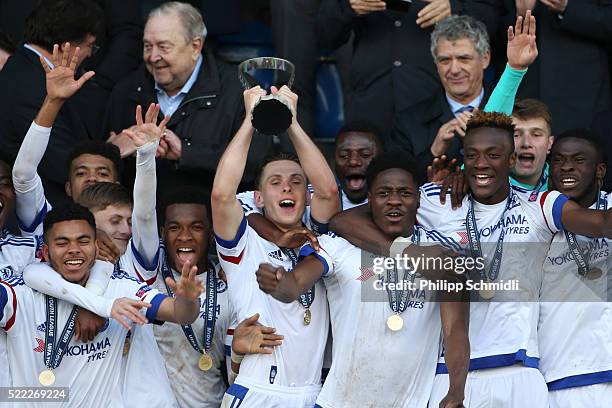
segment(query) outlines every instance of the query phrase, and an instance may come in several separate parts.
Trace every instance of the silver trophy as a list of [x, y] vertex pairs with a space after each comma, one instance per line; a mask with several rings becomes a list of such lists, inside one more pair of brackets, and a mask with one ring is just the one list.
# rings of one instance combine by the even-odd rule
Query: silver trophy
[[[259, 57], [247, 60], [241, 63], [238, 68], [240, 80], [245, 90], [259, 85], [270, 93], [270, 87], [274, 86], [280, 89], [284, 85], [291, 87], [293, 83], [295, 67], [291, 62], [283, 59], [272, 57]], [[283, 133], [288, 129], [291, 124], [293, 116], [288, 104], [281, 96], [269, 94], [259, 100], [251, 113], [253, 127], [260, 133], [266, 135], [278, 135]]]

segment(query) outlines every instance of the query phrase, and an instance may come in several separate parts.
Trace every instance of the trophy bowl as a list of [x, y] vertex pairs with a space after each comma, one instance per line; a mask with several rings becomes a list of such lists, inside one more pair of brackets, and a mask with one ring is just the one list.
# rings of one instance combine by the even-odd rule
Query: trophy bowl
[[[238, 68], [240, 80], [245, 90], [258, 86], [270, 92], [270, 88], [274, 86], [279, 89], [285, 85], [291, 88], [294, 78], [295, 67], [292, 63], [286, 60], [274, 57], [259, 57], [243, 61]], [[280, 96], [269, 93], [258, 101], [251, 113], [251, 120], [254, 128], [260, 133], [266, 135], [278, 135], [283, 133], [290, 127], [293, 117], [292, 113], [287, 102]]]

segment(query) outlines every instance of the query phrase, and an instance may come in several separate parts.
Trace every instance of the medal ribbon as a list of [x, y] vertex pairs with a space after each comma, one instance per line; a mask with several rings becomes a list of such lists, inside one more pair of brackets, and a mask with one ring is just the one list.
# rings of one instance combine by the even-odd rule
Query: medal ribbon
[[542, 169], [542, 174], [538, 182], [534, 188], [531, 192], [530, 196], [529, 201], [532, 202], [536, 201], [541, 188], [545, 185], [545, 183], [547, 180], [545, 169]]
[[45, 366], [51, 370], [59, 367], [74, 333], [76, 326], [75, 322], [78, 306], [73, 307], [65, 326], [60, 336], [59, 342], [55, 345], [55, 340], [57, 328], [57, 299], [53, 297], [46, 295], [46, 318], [45, 337], [44, 360]]
[[[306, 292], [300, 295], [299, 300], [303, 307], [307, 309], [311, 306], [314, 300], [315, 296], [315, 285]], [[298, 262], [298, 257], [292, 249], [288, 248], [280, 247], [281, 251], [287, 255], [290, 259], [293, 267], [295, 267]]]
[[[207, 274], [206, 285], [206, 295], [205, 323], [204, 334], [204, 350], [200, 347], [193, 329], [191, 325], [181, 325], [181, 328], [188, 341], [195, 351], [201, 354], [208, 354], [212, 344], [217, 316], [216, 314], [217, 298], [217, 294], [216, 275], [213, 267], [210, 267]], [[165, 281], [167, 277], [174, 279], [167, 261], [164, 249], [164, 255], [161, 267], [162, 274], [167, 291], [170, 296], [174, 298], [175, 296], [172, 290]]]
[[[578, 268], [578, 272], [580, 276], [585, 276], [590, 271], [590, 267], [588, 259], [589, 255], [585, 256], [580, 247], [575, 233], [564, 230], [565, 235], [568, 246], [571, 253]], [[601, 193], [601, 191], [598, 191], [597, 197], [597, 201], [596, 210], [603, 210], [607, 209], [607, 199], [606, 195]]]
[[[403, 313], [407, 309], [409, 293], [409, 290], [398, 290], [396, 284], [396, 288], [391, 291], [387, 285], [387, 290], [390, 307], [394, 313], [399, 314]], [[387, 283], [398, 283], [398, 273], [397, 266], [394, 264], [393, 272], [387, 270]], [[416, 276], [416, 270], [405, 268], [402, 283], [408, 280], [409, 275], [412, 275], [410, 279], [413, 283]], [[415, 226], [411, 239], [413, 244], [419, 245], [420, 241], [420, 233]], [[393, 275], [393, 281], [391, 281], [391, 272]]]
[[[481, 270], [480, 274], [483, 279], [487, 279], [494, 282], [498, 276], [501, 265], [503, 250], [503, 241], [505, 233], [504, 221], [506, 213], [509, 209], [513, 200], [514, 194], [511, 188], [510, 190], [505, 208], [500, 218], [499, 222], [501, 230], [496, 246], [494, 255], [490, 265], [489, 272]], [[480, 234], [477, 227], [472, 196], [470, 194], [469, 199], [469, 208], [466, 217], [466, 228], [471, 252], [473, 257], [483, 258], [483, 255], [480, 240]]]

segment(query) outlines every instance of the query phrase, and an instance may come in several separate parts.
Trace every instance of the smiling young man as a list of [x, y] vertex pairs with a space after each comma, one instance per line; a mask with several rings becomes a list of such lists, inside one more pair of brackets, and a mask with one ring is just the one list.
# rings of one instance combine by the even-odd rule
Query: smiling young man
[[515, 151], [517, 158], [516, 163], [511, 172], [510, 182], [515, 186], [534, 192], [547, 191], [549, 179], [549, 167], [546, 159], [555, 138], [551, 135], [552, 119], [546, 104], [534, 99], [520, 99], [515, 102], [512, 114], [513, 121], [515, 128]]
[[[477, 257], [486, 257], [485, 269], [475, 279], [490, 282], [517, 280], [519, 285], [518, 291], [497, 291], [483, 290], [473, 294], [472, 299], [481, 300], [470, 304], [470, 342], [471, 350], [470, 371], [466, 385], [466, 399], [470, 404], [486, 406], [492, 400], [500, 407], [548, 407], [546, 383], [538, 369], [538, 340], [537, 336], [538, 300], [542, 269], [550, 243], [555, 233], [563, 229], [591, 236], [610, 236], [612, 232], [612, 212], [585, 210], [556, 191], [539, 193], [535, 200], [530, 199], [531, 194], [510, 186], [509, 173], [516, 160], [514, 149], [514, 128], [511, 119], [504, 114], [479, 112], [470, 119], [464, 140], [465, 156], [465, 175], [472, 194], [465, 197], [460, 208], [453, 211], [449, 203], [442, 205], [439, 201], [439, 187], [431, 184], [421, 187], [421, 201], [417, 216], [419, 224], [455, 238]], [[441, 357], [430, 402], [435, 407], [443, 398], [449, 385], [448, 370], [444, 357]], [[350, 225], [339, 223], [343, 236], [351, 237]], [[373, 227], [368, 229], [369, 241], [377, 240]]]
[[[540, 297], [540, 315], [538, 328], [540, 367], [548, 385], [550, 408], [587, 408], [604, 405], [612, 399], [612, 352], [609, 347], [612, 342], [612, 306], [609, 295], [611, 264], [609, 239], [595, 238], [559, 231], [555, 236], [544, 265], [544, 276]], [[607, 168], [607, 158], [597, 138], [587, 130], [565, 131], [556, 139], [551, 152], [551, 175], [552, 187], [569, 197], [584, 208], [599, 209], [612, 208], [612, 196], [601, 189]]]
[[[95, 406], [124, 407], [124, 402], [120, 376], [122, 353], [129, 326], [125, 321], [110, 320], [107, 325], [90, 344], [77, 343], [72, 337], [75, 327], [76, 306], [33, 290], [26, 286], [20, 278], [0, 283], [0, 306], [2, 313], [0, 324], [7, 335], [8, 351], [12, 386], [57, 386], [70, 388], [70, 397], [66, 407]], [[131, 321], [139, 324], [157, 321], [171, 321], [187, 325], [197, 318], [199, 307], [197, 299], [201, 291], [201, 284], [196, 278], [196, 267], [186, 263], [179, 282], [169, 282], [176, 294], [176, 299], [170, 298], [129, 277], [119, 271], [114, 273], [103, 295], [113, 300], [112, 315], [123, 309]], [[64, 280], [79, 285], [85, 285], [96, 256], [96, 227], [93, 215], [85, 208], [76, 203], [53, 210], [47, 215], [44, 226], [45, 247], [44, 252], [45, 257]], [[142, 307], [147, 308], [146, 318], [139, 313]], [[131, 300], [136, 296], [140, 301]]]
[[[317, 283], [298, 301], [288, 304], [281, 303], [263, 293], [258, 288], [255, 273], [260, 263], [269, 262], [290, 269], [297, 260], [296, 248], [282, 248], [259, 236], [247, 221], [240, 203], [236, 197], [236, 192], [244, 171], [246, 159], [254, 132], [251, 120], [247, 117], [225, 152], [218, 166], [212, 193], [212, 210], [214, 230], [221, 264], [228, 280], [230, 302], [237, 316], [237, 322], [260, 312], [262, 324], [273, 327], [285, 335], [285, 342], [270, 355], [247, 355], [242, 362], [239, 375], [224, 397], [224, 407], [239, 402], [244, 407], [277, 406], [312, 407], [320, 390], [321, 371], [329, 324], [325, 291], [321, 283]], [[285, 86], [278, 90], [272, 89], [273, 93], [285, 99], [291, 108], [294, 120], [287, 132], [300, 159], [288, 154], [282, 154], [263, 162], [257, 176], [257, 189], [254, 203], [263, 210], [266, 218], [284, 232], [301, 226], [307, 199], [307, 182], [311, 182], [314, 190], [311, 202], [311, 217], [316, 223], [325, 224], [339, 209], [338, 189], [332, 172], [321, 153], [296, 121], [297, 96]], [[257, 86], [243, 93], [246, 112], [251, 112], [257, 101], [267, 93]]]
[[[300, 255], [302, 259], [289, 274], [282, 266], [262, 264], [257, 273], [260, 288], [282, 302], [292, 302], [322, 277], [326, 287], [330, 308], [334, 347], [334, 354], [331, 369], [318, 398], [316, 407], [392, 406], [397, 407], [425, 407], [429, 398], [439, 351], [438, 340], [442, 331], [451, 378], [450, 388], [442, 406], [446, 408], [461, 407], [469, 357], [469, 347], [467, 335], [467, 302], [436, 302], [435, 292], [405, 289], [380, 291], [375, 298], [363, 299], [364, 290], [372, 294], [371, 286], [377, 283], [401, 283], [400, 279], [409, 280], [417, 287], [424, 278], [418, 271], [396, 270], [387, 270], [378, 275], [364, 275], [364, 269], [376, 256], [364, 252], [340, 237], [330, 234], [319, 237], [320, 252], [308, 245], [302, 248]], [[457, 249], [458, 245], [451, 239], [414, 225], [419, 199], [412, 157], [400, 154], [382, 154], [373, 160], [367, 170], [368, 197], [371, 220], [382, 233], [391, 240], [404, 236], [416, 245], [434, 243]], [[399, 328], [389, 324], [392, 318], [405, 323]]]

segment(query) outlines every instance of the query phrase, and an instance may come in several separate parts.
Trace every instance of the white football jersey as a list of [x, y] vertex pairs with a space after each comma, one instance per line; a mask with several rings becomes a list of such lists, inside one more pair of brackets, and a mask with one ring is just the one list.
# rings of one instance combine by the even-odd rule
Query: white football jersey
[[[216, 408], [220, 406], [226, 387], [222, 376], [221, 367], [225, 359], [225, 339], [229, 325], [231, 312], [229, 308], [227, 285], [217, 274], [216, 280], [217, 290], [216, 318], [212, 344], [209, 353], [214, 361], [211, 370], [203, 371], [198, 368], [198, 362], [201, 354], [193, 348], [179, 325], [169, 322], [161, 326], [155, 326], [154, 331], [156, 340], [165, 362], [165, 366], [174, 393], [180, 406], [186, 408], [191, 407]], [[191, 326], [201, 349], [204, 349], [204, 337], [206, 322], [207, 301], [206, 282], [208, 272], [198, 275], [202, 282], [204, 290], [200, 297], [200, 313], [198, 318]], [[161, 271], [159, 271], [153, 286], [162, 293], [167, 294], [167, 289], [164, 283]], [[208, 260], [214, 267], [215, 274], [219, 273], [219, 266], [212, 258]], [[173, 275], [176, 281], [180, 278], [180, 273], [173, 270]], [[165, 255], [162, 250], [160, 262]]]
[[[30, 263], [39, 261], [41, 254], [42, 237], [19, 237], [3, 231], [0, 241], [0, 280], [7, 281], [20, 278], [24, 268]], [[6, 387], [10, 386], [10, 378], [7, 352], [6, 335], [5, 331], [0, 331], [0, 366], [8, 368], [0, 371], [0, 387]]]
[[[568, 198], [555, 191], [540, 193], [532, 198], [531, 193], [512, 187], [512, 201], [502, 220], [507, 201], [488, 206], [474, 201], [475, 217], [488, 272], [501, 231], [505, 230], [502, 261], [496, 281], [513, 282], [518, 283], [518, 290], [497, 291], [492, 301], [485, 301], [479, 298], [478, 291], [472, 291], [472, 301], [470, 307], [470, 325], [469, 330], [471, 353], [470, 370], [507, 366], [519, 363], [529, 367], [538, 368], [537, 326], [539, 309], [538, 301], [544, 261], [553, 235], [562, 228], [561, 219], [561, 209]], [[440, 187], [430, 183], [421, 187], [420, 206], [417, 212], [417, 221], [426, 228], [435, 229], [447, 236], [454, 238], [465, 248], [469, 248], [466, 218], [469, 207], [469, 197], [465, 197], [460, 208], [452, 210], [449, 198], [444, 206], [439, 203]], [[438, 373], [448, 373], [442, 357], [438, 366]]]
[[[556, 390], [607, 382], [612, 382], [612, 304], [608, 294], [612, 283], [611, 276], [612, 258], [610, 254], [612, 241], [604, 238], [590, 238], [582, 236], [576, 236], [579, 245], [591, 268], [598, 268], [602, 273], [598, 279], [590, 279], [579, 275], [577, 264], [567, 242], [565, 234], [562, 230], [556, 234], [544, 265], [544, 278], [541, 291], [540, 316], [538, 330], [540, 353], [540, 368], [548, 384], [549, 390]], [[607, 208], [612, 208], [612, 195], [601, 191], [602, 198], [607, 204]], [[589, 208], [596, 209], [596, 202]]]
[[273, 348], [271, 355], [259, 354], [246, 355], [242, 362], [236, 384], [243, 378], [250, 382], [271, 386], [299, 387], [320, 385], [323, 356], [329, 328], [329, 314], [325, 289], [320, 281], [315, 286], [315, 295], [310, 309], [313, 318], [308, 326], [304, 324], [305, 308], [298, 300], [288, 304], [276, 300], [259, 289], [255, 273], [261, 262], [284, 267], [288, 272], [293, 267], [291, 259], [276, 245], [262, 238], [248, 224], [244, 216], [235, 238], [229, 242], [216, 237], [217, 249], [222, 269], [225, 271], [228, 281], [230, 305], [236, 314], [236, 320], [240, 322], [256, 313], [260, 313], [259, 323], [276, 328], [277, 333], [284, 335], [283, 345]]
[[[171, 383], [165, 368], [164, 361], [154, 335], [154, 327], [135, 325], [128, 340], [129, 344], [129, 351], [122, 364], [122, 372], [124, 379], [122, 386], [124, 401], [128, 406], [138, 405], [144, 400], [150, 399], [151, 389], [155, 388], [155, 397], [147, 404], [152, 407], [178, 407], [177, 400], [171, 387]], [[151, 286], [151, 284], [143, 281], [143, 277], [148, 278], [156, 269], [156, 264], [144, 266], [143, 258], [139, 253], [131, 239], [125, 252], [120, 258], [115, 270], [115, 274], [123, 274]], [[147, 373], [146, 381], [141, 373]]]
[[[405, 324], [401, 330], [394, 332], [387, 327], [387, 318], [393, 314], [387, 292], [379, 289], [375, 299], [367, 297], [366, 293], [373, 293], [373, 284], [386, 280], [386, 274], [378, 275], [370, 265], [375, 256], [352, 245], [342, 238], [330, 233], [319, 238], [321, 249], [316, 256], [324, 264], [326, 271], [323, 278], [327, 291], [331, 317], [333, 340], [333, 354], [331, 368], [316, 403], [323, 408], [382, 407], [425, 407], [430, 395], [440, 348], [441, 324], [439, 306], [428, 289], [418, 289], [421, 278], [418, 273], [414, 278], [415, 289], [409, 289], [407, 309], [401, 315]], [[451, 239], [417, 226], [414, 231], [420, 236], [420, 245], [437, 244], [447, 246]], [[315, 251], [308, 245], [309, 251], [302, 251], [304, 255]], [[404, 278], [401, 269], [398, 278]]]
[[[89, 343], [81, 343], [72, 338], [60, 366], [54, 370], [56, 387], [69, 387], [70, 398], [68, 402], [54, 404], [49, 402], [49, 406], [81, 407], [86, 406], [125, 407], [122, 395], [120, 370], [124, 341], [127, 330], [114, 319], [110, 319], [107, 326]], [[0, 283], [0, 310], [2, 314], [0, 324], [7, 335], [8, 355], [11, 368], [12, 385], [16, 387], [39, 387], [38, 374], [47, 369], [44, 363], [46, 312], [45, 295], [35, 291], [24, 285], [22, 279], [18, 278], [6, 283]], [[145, 313], [150, 322], [154, 321], [160, 304], [166, 296], [120, 272], [112, 276], [104, 295], [111, 298], [126, 297], [137, 298], [153, 305]], [[57, 317], [57, 336], [61, 333], [73, 308], [72, 304], [58, 300]], [[24, 403], [24, 406], [37, 407], [39, 403]]]

